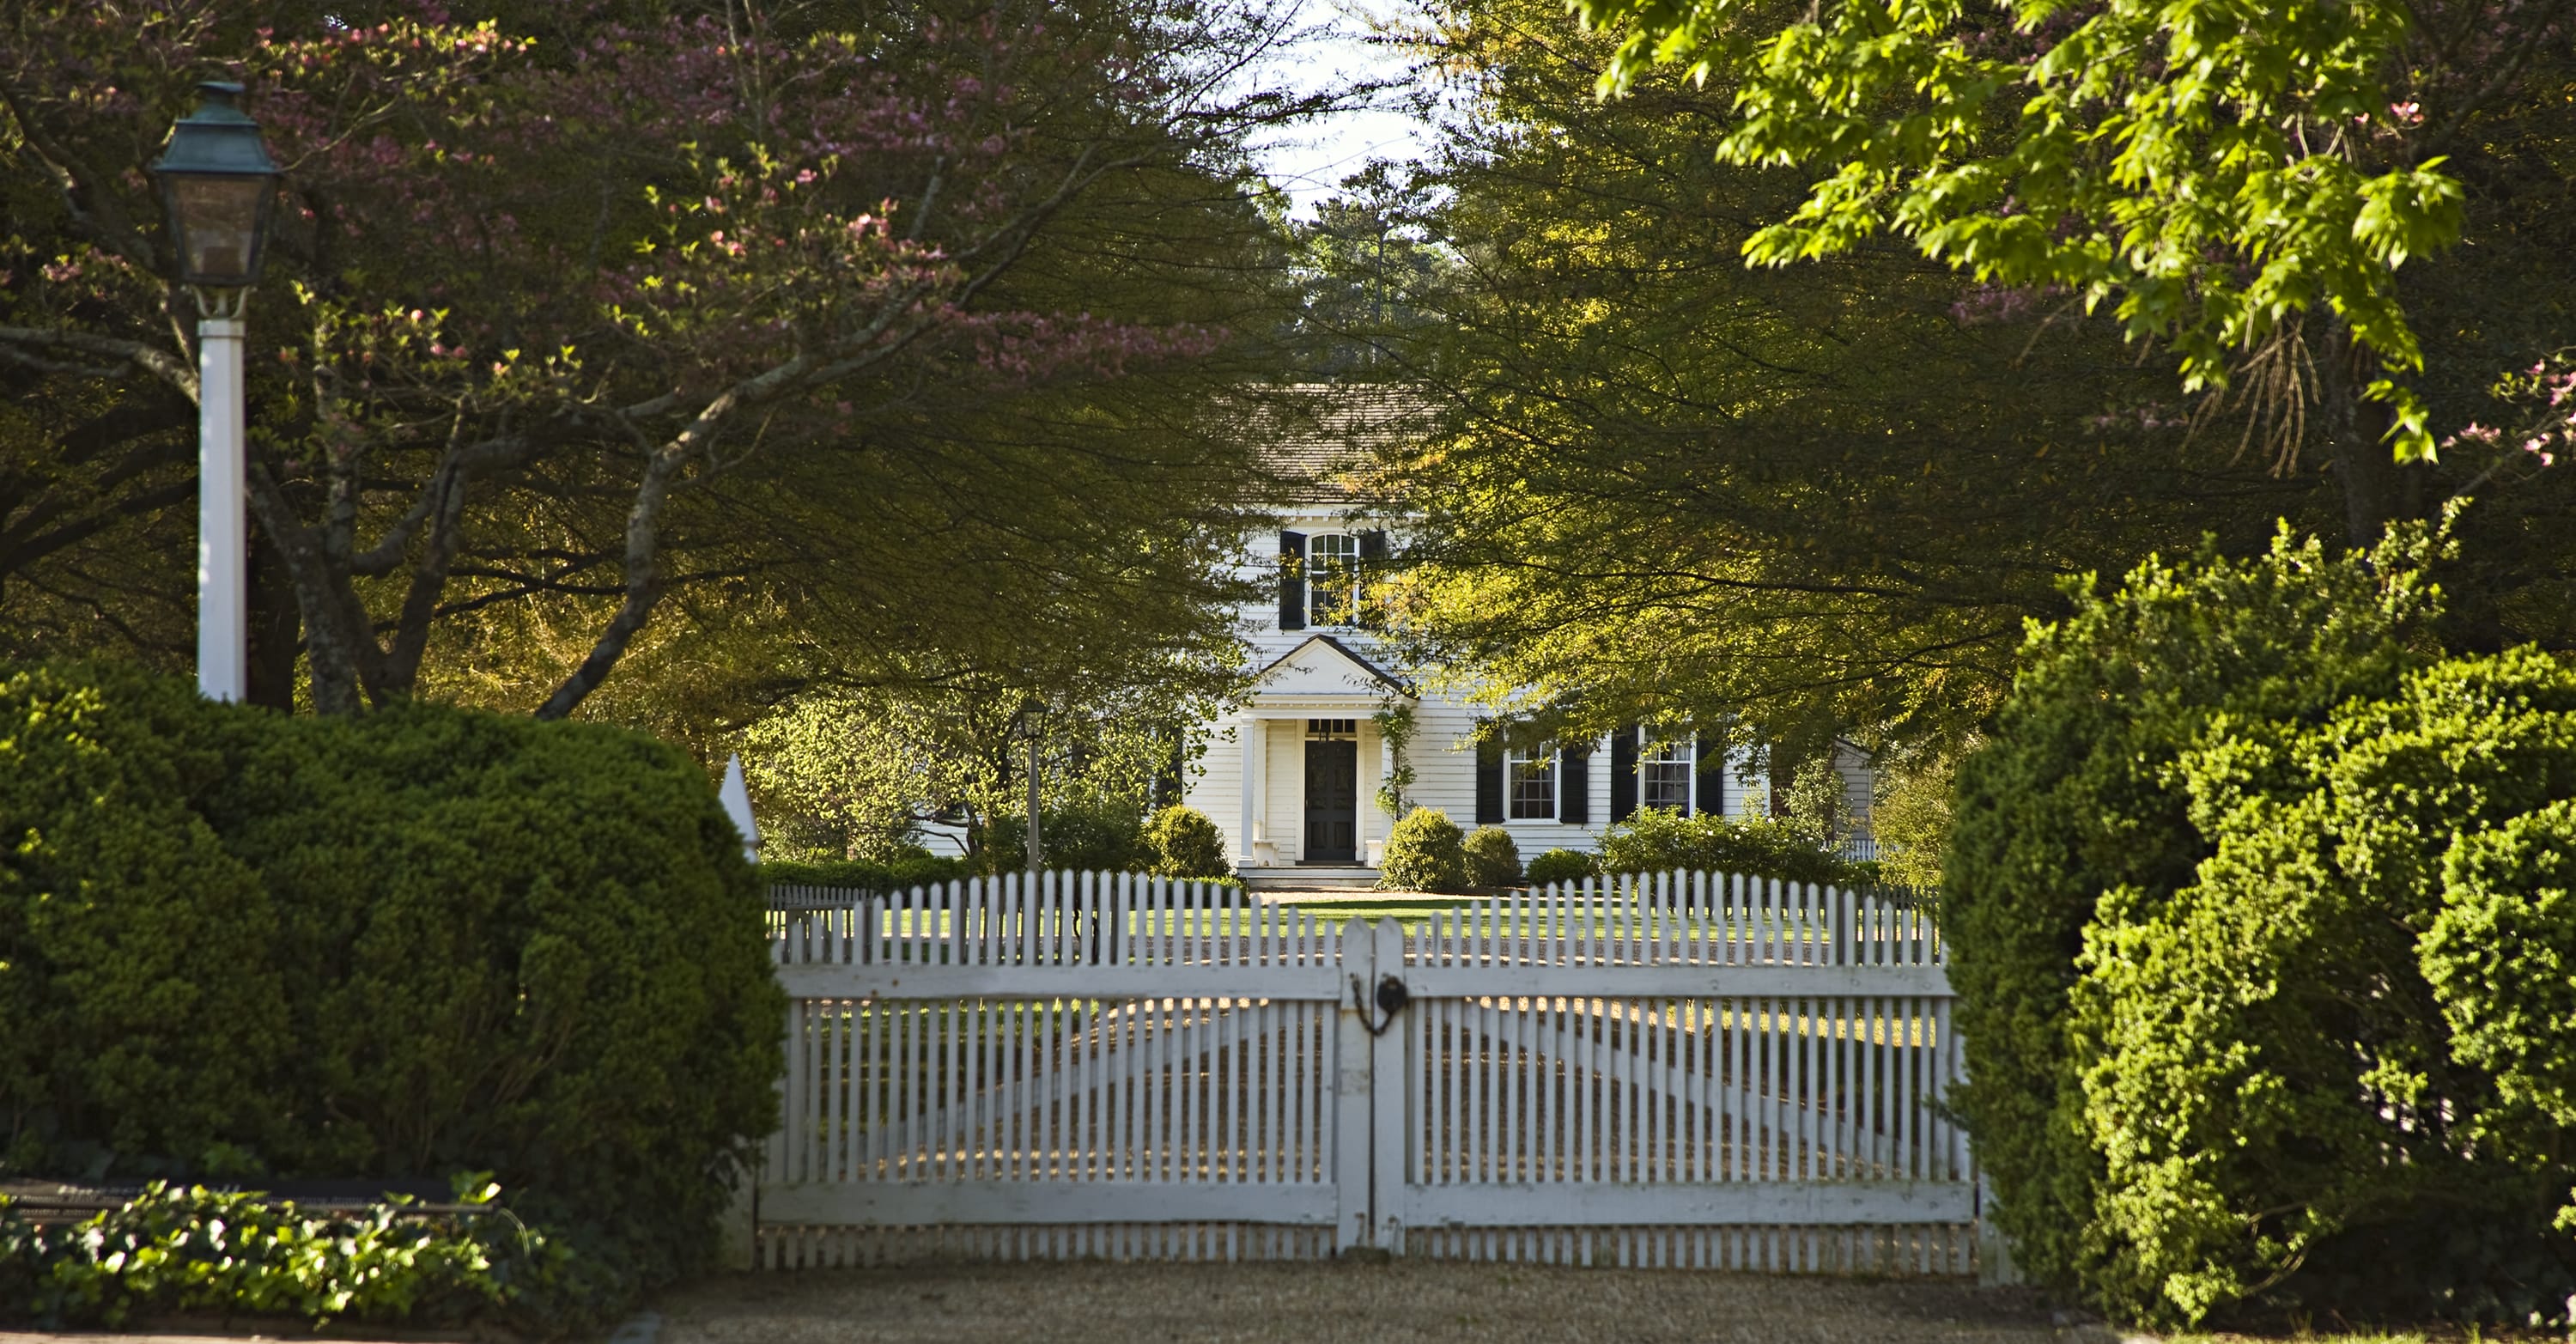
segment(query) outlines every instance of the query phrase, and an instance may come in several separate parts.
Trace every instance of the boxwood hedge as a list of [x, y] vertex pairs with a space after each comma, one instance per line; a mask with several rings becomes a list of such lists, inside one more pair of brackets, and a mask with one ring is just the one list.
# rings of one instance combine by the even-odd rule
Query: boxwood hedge
[[2565, 985], [2576, 933], [2559, 836], [2576, 790], [2576, 677], [2540, 654], [2448, 660], [2421, 635], [2439, 600], [2425, 576], [2435, 545], [2418, 531], [2364, 556], [2335, 557], [2286, 536], [2252, 560], [2148, 561], [2110, 596], [2077, 590], [2074, 617], [2034, 633], [2013, 698], [1959, 775], [1942, 907], [1969, 1081], [1954, 1095], [2024, 1268], [2121, 1316], [2173, 1322], [2270, 1310], [2525, 1321], [2562, 1315], [2576, 1275], [2563, 1087], [2576, 1020]]
[[602, 1304], [703, 1262], [749, 1145], [774, 1126], [783, 1000], [767, 965], [756, 881], [702, 767], [674, 748], [635, 732], [415, 705], [344, 719], [297, 718], [200, 701], [186, 685], [108, 666], [0, 667], [0, 1014], [0, 1158], [9, 1170], [83, 1176], [438, 1179], [492, 1172], [519, 1213], [575, 1253], [570, 1296]]

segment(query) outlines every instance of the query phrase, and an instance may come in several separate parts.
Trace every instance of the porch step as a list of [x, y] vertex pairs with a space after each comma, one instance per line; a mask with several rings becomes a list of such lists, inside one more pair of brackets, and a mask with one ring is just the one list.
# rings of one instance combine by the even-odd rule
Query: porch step
[[1375, 887], [1380, 877], [1379, 869], [1360, 866], [1297, 865], [1293, 866], [1243, 866], [1237, 870], [1246, 890], [1256, 892], [1282, 890], [1363, 890]]

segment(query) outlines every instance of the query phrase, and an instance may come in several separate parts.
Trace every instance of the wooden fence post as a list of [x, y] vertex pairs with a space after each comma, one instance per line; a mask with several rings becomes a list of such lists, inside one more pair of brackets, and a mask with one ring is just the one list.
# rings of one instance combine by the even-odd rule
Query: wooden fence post
[[1366, 930], [1371, 945], [1370, 968], [1363, 993], [1378, 1030], [1367, 1043], [1371, 1051], [1371, 1082], [1385, 1091], [1372, 1103], [1370, 1206], [1374, 1223], [1372, 1245], [1398, 1255], [1404, 1252], [1403, 1198], [1406, 1185], [1405, 1145], [1411, 1077], [1405, 1059], [1407, 1017], [1403, 1011], [1385, 1013], [1377, 1003], [1378, 984], [1381, 977], [1404, 975], [1403, 928], [1395, 918], [1369, 921]]
[[1335, 960], [1341, 970], [1339, 1010], [1336, 1015], [1334, 1087], [1334, 1170], [1339, 1212], [1336, 1225], [1335, 1250], [1337, 1254], [1373, 1244], [1373, 1211], [1370, 1204], [1373, 1118], [1373, 1042], [1363, 1016], [1376, 979], [1374, 921], [1346, 920], [1334, 934]]

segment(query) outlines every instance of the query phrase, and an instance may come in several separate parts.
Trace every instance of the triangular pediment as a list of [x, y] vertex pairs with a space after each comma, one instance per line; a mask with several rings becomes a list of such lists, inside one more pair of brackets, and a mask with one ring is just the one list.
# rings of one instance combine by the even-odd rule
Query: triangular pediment
[[1374, 698], [1392, 694], [1410, 700], [1412, 689], [1335, 638], [1317, 634], [1262, 669], [1256, 678], [1257, 696], [1322, 697], [1365, 695]]

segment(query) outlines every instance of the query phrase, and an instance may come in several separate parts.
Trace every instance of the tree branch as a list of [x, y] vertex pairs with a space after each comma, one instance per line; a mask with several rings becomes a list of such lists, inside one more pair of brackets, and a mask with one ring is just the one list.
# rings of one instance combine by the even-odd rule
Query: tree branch
[[199, 400], [199, 384], [195, 368], [185, 360], [144, 343], [81, 332], [7, 326], [0, 326], [0, 342], [36, 350], [68, 350], [120, 360], [152, 375], [180, 392], [192, 405]]

